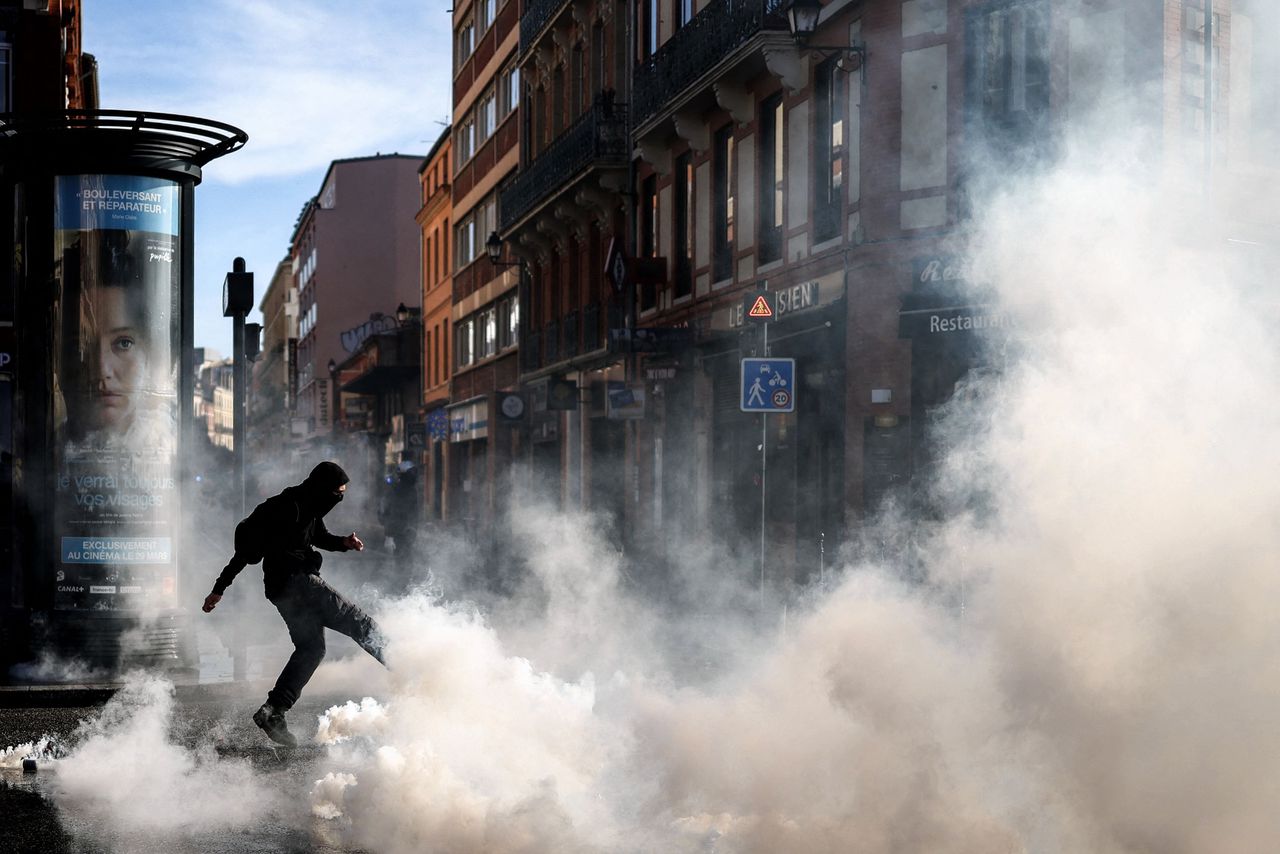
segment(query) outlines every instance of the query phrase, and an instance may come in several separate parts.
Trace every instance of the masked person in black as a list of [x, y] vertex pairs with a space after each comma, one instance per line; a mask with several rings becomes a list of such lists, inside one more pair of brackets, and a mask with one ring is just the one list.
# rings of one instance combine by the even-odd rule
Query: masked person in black
[[322, 580], [319, 574], [322, 558], [316, 548], [332, 551], [363, 550], [364, 544], [354, 532], [342, 538], [329, 532], [321, 519], [343, 499], [349, 478], [339, 465], [326, 461], [316, 466], [302, 484], [289, 487], [258, 505], [235, 529], [235, 553], [218, 578], [203, 605], [204, 612], [211, 612], [235, 577], [247, 564], [263, 563], [265, 594], [282, 615], [295, 648], [264, 704], [252, 718], [274, 742], [293, 747], [297, 741], [288, 730], [285, 717], [325, 655], [324, 628], [347, 635], [384, 665], [383, 638], [374, 620]]

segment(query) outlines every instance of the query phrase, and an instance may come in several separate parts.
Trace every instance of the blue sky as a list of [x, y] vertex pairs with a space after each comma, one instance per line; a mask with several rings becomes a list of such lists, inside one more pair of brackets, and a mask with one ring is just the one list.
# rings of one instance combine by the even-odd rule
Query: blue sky
[[250, 143], [241, 151], [210, 163], [196, 192], [195, 343], [230, 355], [230, 321], [221, 314], [221, 283], [235, 256], [242, 256], [255, 274], [255, 298], [259, 302], [277, 263], [284, 257], [296, 218], [306, 200], [315, 195], [332, 159], [395, 152], [425, 155], [448, 121], [451, 98], [451, 3], [402, 0], [210, 0], [189, 3], [170, 0], [84, 0], [83, 46], [99, 60], [101, 107], [178, 113], [223, 121], [247, 131]]

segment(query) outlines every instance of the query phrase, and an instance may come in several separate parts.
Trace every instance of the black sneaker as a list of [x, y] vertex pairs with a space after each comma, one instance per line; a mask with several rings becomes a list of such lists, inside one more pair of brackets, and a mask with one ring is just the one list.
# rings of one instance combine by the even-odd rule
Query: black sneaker
[[288, 747], [297, 747], [297, 741], [294, 735], [289, 732], [283, 712], [279, 711], [269, 704], [264, 704], [253, 714], [253, 721], [270, 739], [278, 744]]

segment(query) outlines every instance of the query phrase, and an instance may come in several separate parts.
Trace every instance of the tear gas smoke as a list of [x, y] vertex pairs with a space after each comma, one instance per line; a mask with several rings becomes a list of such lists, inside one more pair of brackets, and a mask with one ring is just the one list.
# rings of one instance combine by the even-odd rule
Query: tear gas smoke
[[[911, 525], [888, 513], [866, 539], [901, 547], [849, 551], [835, 588], [817, 595], [778, 632], [748, 618], [695, 621], [647, 606], [625, 581], [622, 564], [583, 518], [512, 500], [512, 535], [527, 569], [527, 586], [509, 606], [486, 610], [420, 590], [384, 602], [377, 616], [390, 640], [388, 679], [378, 697], [334, 707], [321, 719], [315, 737], [329, 748], [309, 795], [312, 811], [345, 843], [380, 852], [692, 852], [813, 854], [832, 851], [1046, 854], [1252, 854], [1280, 849], [1280, 690], [1277, 556], [1280, 552], [1280, 402], [1274, 250], [1230, 243], [1230, 198], [1202, 199], [1146, 167], [1151, 151], [1092, 141], [1057, 168], [1004, 184], [980, 202], [964, 247], [970, 278], [1013, 320], [1010, 335], [937, 418], [935, 438], [941, 450], [931, 501], [939, 516]], [[143, 679], [103, 715], [59, 770], [63, 798], [122, 826], [144, 828], [166, 815], [206, 828], [249, 825], [271, 801], [244, 765], [208, 760], [174, 746], [166, 734], [172, 699], [162, 682]], [[711, 680], [680, 683], [665, 637], [697, 638], [705, 649], [736, 648]], [[736, 569], [710, 560], [711, 577], [689, 572], [688, 590], [728, 590]], [[146, 764], [149, 779], [120, 780], [130, 767]]]
[[85, 722], [70, 738], [70, 753], [58, 763], [54, 797], [62, 810], [114, 830], [127, 837], [139, 833], [151, 835], [178, 832], [197, 832], [246, 827], [270, 814], [278, 799], [275, 793], [256, 779], [247, 763], [217, 759], [211, 748], [194, 751], [179, 746], [172, 738], [174, 696], [172, 685], [158, 677], [133, 673], [97, 717]]

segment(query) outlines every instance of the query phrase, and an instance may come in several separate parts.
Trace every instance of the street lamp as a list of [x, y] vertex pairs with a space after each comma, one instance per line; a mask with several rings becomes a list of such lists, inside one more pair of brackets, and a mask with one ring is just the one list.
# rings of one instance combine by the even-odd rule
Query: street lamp
[[524, 262], [518, 259], [514, 261], [504, 261], [500, 260], [502, 253], [503, 242], [496, 231], [492, 231], [485, 244], [487, 254], [491, 263], [495, 266], [523, 266]]
[[789, 0], [785, 8], [790, 31], [797, 45], [805, 49], [845, 54], [838, 62], [841, 69], [847, 72], [863, 71], [867, 53], [865, 46], [861, 44], [839, 45], [814, 45], [809, 42], [816, 32], [823, 7], [821, 0]]
[[404, 303], [400, 302], [395, 312], [395, 316], [400, 325], [406, 323], [410, 315], [410, 311]]

